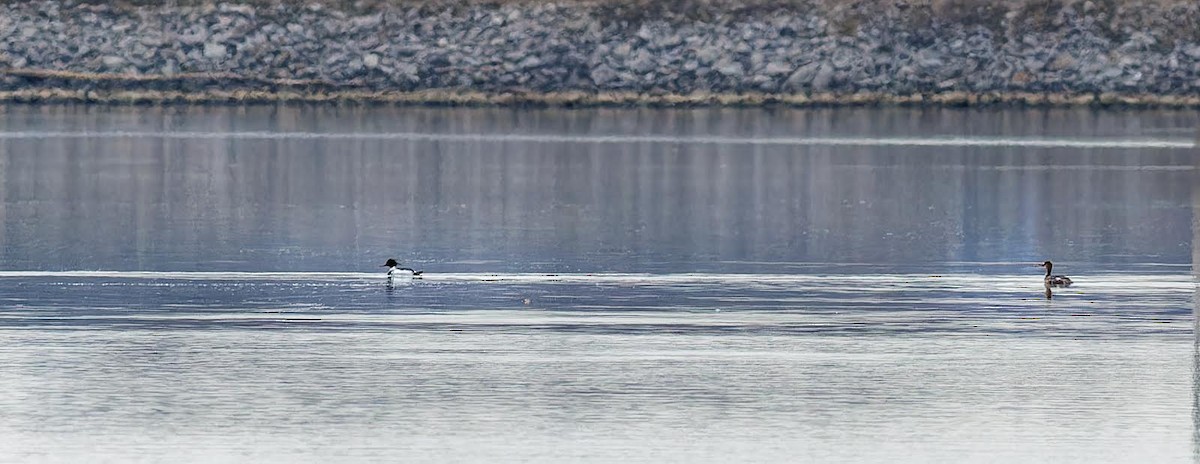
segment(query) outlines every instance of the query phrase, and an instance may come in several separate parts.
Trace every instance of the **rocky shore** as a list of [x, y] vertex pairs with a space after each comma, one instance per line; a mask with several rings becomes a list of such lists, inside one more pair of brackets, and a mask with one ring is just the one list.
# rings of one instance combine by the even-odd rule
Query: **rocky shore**
[[227, 3], [180, 6], [117, 6], [54, 0], [0, 4], [0, 99], [11, 101], [147, 102], [166, 101], [316, 101], [335, 100], [459, 104], [830, 104], [916, 103], [967, 105], [1011, 102], [1054, 105], [1121, 104], [1200, 107], [1200, 2], [1133, 4], [1111, 0], [1068, 1], [1038, 0], [1001, 7], [988, 2], [793, 2], [734, 7], [714, 3], [624, 4], [616, 1], [551, 3], [484, 3], [477, 0], [362, 5]]

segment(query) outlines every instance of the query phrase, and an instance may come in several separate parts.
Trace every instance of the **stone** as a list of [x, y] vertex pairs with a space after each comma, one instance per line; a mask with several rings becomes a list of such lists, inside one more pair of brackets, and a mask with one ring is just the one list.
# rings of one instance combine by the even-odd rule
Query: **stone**
[[784, 88], [792, 90], [799, 90], [810, 84], [822, 65], [818, 62], [810, 62], [795, 70], [785, 81]]
[[719, 73], [727, 77], [734, 78], [742, 78], [745, 74], [744, 66], [738, 62], [730, 60], [724, 60], [715, 66], [715, 70]]
[[1062, 71], [1072, 67], [1076, 64], [1076, 60], [1073, 57], [1066, 53], [1058, 53], [1051, 61], [1048, 65], [1048, 69], [1055, 71]]
[[650, 25], [643, 24], [638, 30], [635, 35], [642, 40], [647, 42], [651, 42], [658, 35], [648, 26]]
[[397, 77], [411, 82], [415, 82], [419, 80], [419, 69], [414, 63], [399, 63], [396, 67], [394, 73]]
[[683, 39], [678, 33], [674, 33], [669, 35], [664, 36], [660, 36], [655, 43], [659, 48], [673, 48], [683, 44]]
[[[107, 5], [40, 0], [5, 4], [0, 27], [14, 38], [0, 48], [0, 62], [9, 67], [30, 67], [85, 72], [137, 72], [163, 74], [220, 71], [284, 79], [356, 79], [344, 84], [379, 89], [473, 88], [482, 91], [585, 91], [597, 88], [621, 89], [653, 95], [673, 93], [763, 91], [844, 91], [897, 95], [938, 90], [989, 93], [1015, 90], [1071, 93], [1144, 91], [1159, 97], [1191, 98], [1200, 82], [1200, 43], [1177, 37], [1174, 30], [1141, 27], [1131, 18], [1085, 16], [1079, 8], [1099, 14], [1100, 0], [1080, 0], [1054, 17], [1054, 30], [1031, 30], [1010, 16], [1006, 32], [947, 20], [914, 31], [899, 15], [867, 18], [852, 37], [824, 32], [839, 29], [829, 18], [784, 9], [709, 16], [668, 9], [660, 16], [597, 21], [596, 11], [557, 2], [520, 6], [507, 2], [450, 6], [390, 6], [380, 10], [308, 0], [279, 4], [209, 2], [193, 7], [140, 9], [135, 14]], [[1191, 14], [1200, 10], [1187, 4], [1168, 14]], [[1116, 35], [1104, 33], [1090, 24], [1101, 19]], [[180, 84], [186, 93], [210, 84]], [[144, 83], [115, 83], [135, 90]], [[62, 85], [48, 80], [33, 87]]]
[[127, 60], [123, 57], [111, 55], [108, 55], [101, 58], [101, 61], [104, 67], [109, 70], [115, 70], [119, 69], [123, 67], [127, 64]]
[[350, 20], [351, 26], [361, 29], [366, 29], [375, 28], [382, 24], [383, 20], [382, 12], [377, 14], [354, 17]]
[[824, 91], [829, 89], [834, 77], [834, 68], [829, 65], [822, 64], [811, 81], [811, 88], [815, 91]]
[[189, 34], [184, 34], [177, 36], [177, 41], [186, 45], [197, 45], [206, 41], [208, 37], [207, 31], [203, 31]]
[[631, 70], [635, 72], [642, 73], [650, 72], [656, 68], [655, 62], [653, 60], [650, 53], [643, 49], [638, 51], [626, 65]]
[[769, 76], [779, 76], [786, 75], [792, 72], [793, 68], [788, 64], [776, 62], [770, 62], [765, 66], [764, 73]]
[[589, 77], [596, 86], [603, 86], [611, 82], [617, 78], [617, 72], [605, 64], [602, 64], [592, 69]]
[[623, 59], [629, 56], [632, 51], [632, 46], [627, 43], [620, 43], [617, 47], [613, 48], [612, 52], [613, 56], [618, 58]]
[[708, 65], [717, 61], [722, 54], [721, 50], [714, 46], [707, 46], [696, 51], [696, 56], [700, 63]]
[[1190, 58], [1200, 60], [1200, 44], [1193, 44], [1183, 48], [1183, 53]]
[[363, 66], [368, 69], [375, 69], [379, 67], [380, 61], [380, 57], [373, 53], [369, 53], [364, 55], [362, 59]]
[[253, 6], [244, 4], [238, 4], [222, 3], [219, 9], [223, 12], [236, 13], [248, 17], [254, 15], [255, 11]]
[[542, 60], [535, 56], [528, 56], [519, 62], [517, 66], [520, 69], [524, 70], [528, 70], [540, 67], [542, 64]]
[[930, 48], [926, 48], [918, 52], [915, 57], [916, 63], [919, 67], [925, 70], [930, 70], [943, 67], [945, 63], [940, 53], [937, 51]]
[[204, 46], [203, 55], [205, 58], [213, 60], [221, 60], [225, 58], [227, 53], [227, 50], [224, 44], [213, 42], [207, 42]]

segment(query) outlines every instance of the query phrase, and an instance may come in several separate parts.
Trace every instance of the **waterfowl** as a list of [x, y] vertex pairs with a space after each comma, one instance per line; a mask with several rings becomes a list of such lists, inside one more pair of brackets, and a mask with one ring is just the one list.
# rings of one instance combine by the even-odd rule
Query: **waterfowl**
[[398, 267], [399, 263], [394, 259], [388, 259], [382, 267], [388, 267], [387, 275], [389, 279], [396, 276], [418, 276], [422, 274], [422, 271], [417, 271], [410, 268]]
[[1051, 275], [1053, 266], [1052, 261], [1045, 261], [1044, 263], [1037, 265], [1046, 268], [1046, 273], [1044, 279], [1045, 284], [1049, 287], [1065, 287], [1069, 286], [1073, 283], [1071, 279], [1062, 275]]

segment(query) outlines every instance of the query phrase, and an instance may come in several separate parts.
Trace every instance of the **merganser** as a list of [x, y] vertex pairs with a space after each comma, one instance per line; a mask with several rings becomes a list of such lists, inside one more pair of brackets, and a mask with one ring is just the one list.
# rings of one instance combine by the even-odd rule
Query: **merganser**
[[413, 269], [409, 268], [398, 267], [399, 263], [394, 259], [388, 259], [386, 263], [381, 267], [388, 267], [387, 276], [390, 279], [396, 276], [418, 276], [422, 274], [422, 271], [417, 271]]
[[1051, 275], [1053, 265], [1051, 261], [1046, 261], [1038, 266], [1046, 268], [1046, 274], [1044, 278], [1044, 283], [1049, 287], [1065, 287], [1069, 286], [1073, 283], [1071, 279], [1062, 275]]

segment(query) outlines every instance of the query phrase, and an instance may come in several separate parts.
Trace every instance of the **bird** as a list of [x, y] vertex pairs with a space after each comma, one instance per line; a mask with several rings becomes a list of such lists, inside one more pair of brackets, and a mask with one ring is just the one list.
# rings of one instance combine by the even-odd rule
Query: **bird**
[[389, 280], [396, 276], [409, 276], [413, 277], [421, 275], [423, 271], [418, 271], [410, 268], [398, 267], [399, 263], [394, 259], [389, 259], [381, 267], [388, 267], [387, 276]]
[[1044, 278], [1044, 282], [1047, 287], [1069, 287], [1074, 282], [1069, 278], [1062, 275], [1052, 275], [1053, 262], [1049, 261], [1045, 261], [1045, 262], [1037, 266], [1046, 268], [1046, 273]]

